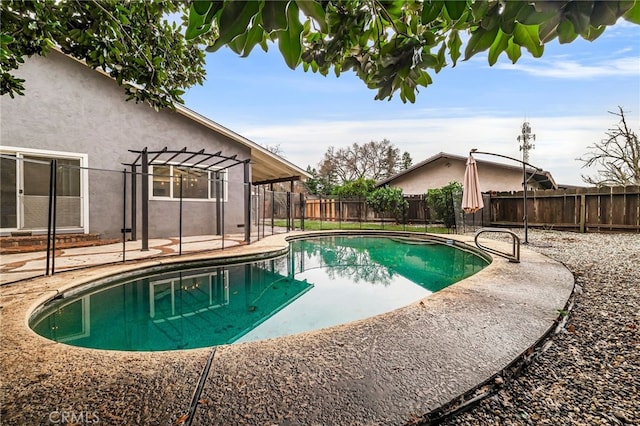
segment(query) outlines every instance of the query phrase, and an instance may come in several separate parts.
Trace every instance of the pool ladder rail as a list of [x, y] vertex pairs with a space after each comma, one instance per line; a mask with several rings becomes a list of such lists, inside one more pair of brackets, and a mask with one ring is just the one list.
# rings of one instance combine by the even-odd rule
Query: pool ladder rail
[[[500, 228], [494, 228], [489, 227], [485, 228], [482, 228], [476, 231], [474, 237], [474, 241], [477, 247], [486, 252], [503, 257], [509, 260], [509, 262], [516, 263], [520, 263], [520, 238], [512, 231]], [[478, 241], [479, 236], [484, 233], [489, 233], [487, 232], [500, 233], [504, 233], [510, 235], [512, 238], [512, 248], [511, 253], [505, 252], [482, 245]]]

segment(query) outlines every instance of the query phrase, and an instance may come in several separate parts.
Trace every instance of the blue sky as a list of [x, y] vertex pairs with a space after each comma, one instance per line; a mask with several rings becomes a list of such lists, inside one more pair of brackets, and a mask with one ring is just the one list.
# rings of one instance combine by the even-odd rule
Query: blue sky
[[[317, 166], [327, 148], [387, 139], [400, 149], [411, 154], [414, 164], [440, 152], [464, 155], [472, 148], [520, 158], [518, 139], [523, 121], [528, 120], [536, 137], [535, 149], [530, 152], [530, 162], [551, 172], [558, 183], [582, 185], [581, 174], [594, 174], [593, 170], [582, 169], [582, 163], [575, 159], [587, 152], [587, 146], [604, 139], [606, 130], [617, 124], [617, 117], [607, 113], [621, 106], [626, 110], [629, 123], [636, 132], [640, 132], [640, 26], [621, 21], [592, 43], [579, 39], [570, 44], [561, 45], [554, 41], [546, 45], [542, 58], [533, 58], [524, 49], [521, 59], [514, 65], [503, 55], [496, 65], [488, 67], [486, 52], [432, 76], [434, 83], [420, 91], [414, 104], [403, 104], [397, 95], [390, 101], [375, 101], [375, 94], [349, 71], [337, 78], [332, 74], [326, 77], [299, 69], [289, 70], [275, 46], [265, 53], [257, 47], [248, 58], [241, 58], [227, 48], [207, 56], [207, 80], [204, 85], [191, 88], [184, 97], [186, 106], [262, 145], [279, 145], [285, 158], [303, 168]], [[502, 161], [495, 157], [477, 156], [480, 160]]]

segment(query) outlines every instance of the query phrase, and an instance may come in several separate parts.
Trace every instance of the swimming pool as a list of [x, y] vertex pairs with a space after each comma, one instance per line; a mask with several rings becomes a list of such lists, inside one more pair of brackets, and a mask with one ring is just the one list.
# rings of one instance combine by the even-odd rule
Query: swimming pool
[[484, 268], [489, 262], [475, 252], [457, 247], [450, 241], [429, 238], [369, 236], [325, 236], [291, 241], [289, 252], [283, 256], [244, 264], [167, 270], [125, 279], [111, 279], [106, 283], [86, 287], [48, 302], [35, 312], [30, 321], [32, 329], [46, 338], [72, 345], [100, 349], [151, 351], [185, 349], [264, 339], [332, 326], [381, 314], [417, 301]]

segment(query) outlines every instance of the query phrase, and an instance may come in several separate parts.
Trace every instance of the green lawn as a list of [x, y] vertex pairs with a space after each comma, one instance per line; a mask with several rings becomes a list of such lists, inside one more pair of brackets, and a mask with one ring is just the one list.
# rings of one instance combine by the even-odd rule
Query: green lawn
[[[400, 231], [418, 232], [441, 233], [451, 233], [446, 227], [429, 226], [419, 225], [384, 223], [364, 222], [333, 222], [327, 221], [305, 220], [304, 225], [305, 230], [332, 230], [336, 229], [349, 230], [377, 230]], [[274, 220], [274, 226], [281, 227], [286, 227], [286, 220]], [[300, 228], [300, 219], [295, 219], [295, 228]]]

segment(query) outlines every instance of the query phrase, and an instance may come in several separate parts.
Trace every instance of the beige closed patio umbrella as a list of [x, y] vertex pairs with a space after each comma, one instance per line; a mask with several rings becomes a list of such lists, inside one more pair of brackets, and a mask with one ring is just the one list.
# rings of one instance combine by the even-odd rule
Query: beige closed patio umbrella
[[462, 208], [465, 213], [474, 213], [484, 207], [480, 188], [476, 162], [472, 155], [470, 154], [466, 164], [466, 167], [464, 176], [463, 187]]

